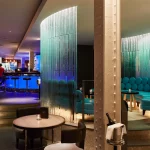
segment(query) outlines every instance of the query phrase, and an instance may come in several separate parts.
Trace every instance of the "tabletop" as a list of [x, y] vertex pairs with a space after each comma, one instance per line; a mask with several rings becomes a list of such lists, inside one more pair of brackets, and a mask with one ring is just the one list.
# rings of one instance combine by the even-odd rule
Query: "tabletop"
[[42, 118], [39, 120], [37, 120], [37, 115], [30, 115], [26, 116], [20, 117], [14, 120], [13, 123], [14, 126], [19, 128], [26, 129], [30, 129], [34, 128], [35, 130], [35, 128], [42, 129], [51, 128], [59, 126], [65, 123], [65, 119], [63, 117], [56, 115], [49, 115], [49, 118], [48, 119]]
[[130, 90], [132, 91], [126, 90], [122, 90], [121, 93], [124, 94], [139, 94], [139, 92], [138, 91]]
[[56, 143], [58, 144], [53, 144], [46, 146], [44, 150], [84, 150], [78, 147], [73, 143]]

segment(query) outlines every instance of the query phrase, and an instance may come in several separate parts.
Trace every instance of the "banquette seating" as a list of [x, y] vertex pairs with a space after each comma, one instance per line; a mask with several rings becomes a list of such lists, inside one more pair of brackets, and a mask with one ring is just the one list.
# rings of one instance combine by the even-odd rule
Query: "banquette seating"
[[[80, 90], [76, 90], [75, 93], [75, 112], [78, 113], [82, 113], [82, 107], [83, 95], [81, 91]], [[86, 98], [84, 98], [84, 114], [94, 114], [94, 99]]]
[[[64, 80], [56, 81], [58, 80], [52, 80], [54, 81], [50, 81], [49, 84], [51, 90], [50, 94], [51, 93], [50, 97], [54, 100], [54, 104], [56, 107], [63, 108], [67, 110], [68, 109], [72, 111], [72, 113], [82, 113], [82, 105], [83, 95], [81, 91], [80, 90], [76, 90], [77, 88], [76, 82], [73, 80], [71, 80], [67, 82]], [[87, 114], [94, 114], [94, 100], [89, 98], [84, 98], [84, 113]]]
[[141, 78], [143, 77], [136, 77], [138, 78], [133, 77], [127, 78], [129, 77], [125, 77], [121, 79], [121, 90], [130, 90], [128, 89], [134, 90], [139, 92], [139, 94], [136, 94], [135, 97], [136, 101], [141, 103], [141, 108], [143, 111], [143, 115], [144, 115], [146, 110], [150, 110], [150, 78], [145, 77]]

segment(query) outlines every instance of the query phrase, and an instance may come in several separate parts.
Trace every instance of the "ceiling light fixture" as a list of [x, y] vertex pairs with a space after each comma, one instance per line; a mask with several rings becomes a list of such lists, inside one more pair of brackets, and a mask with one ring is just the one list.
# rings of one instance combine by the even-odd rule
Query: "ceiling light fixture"
[[12, 30], [8, 31], [11, 32], [11, 31]]

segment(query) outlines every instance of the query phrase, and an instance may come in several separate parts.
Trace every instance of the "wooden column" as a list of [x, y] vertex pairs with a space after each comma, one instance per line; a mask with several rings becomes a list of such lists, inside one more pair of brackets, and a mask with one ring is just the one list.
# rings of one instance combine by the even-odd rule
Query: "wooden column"
[[106, 131], [108, 120], [107, 122], [106, 113], [108, 112], [113, 120], [117, 122], [121, 122], [121, 94], [120, 89], [121, 67], [121, 63], [120, 58], [121, 60], [120, 49], [120, 0], [95, 0], [95, 5], [94, 3], [95, 10], [94, 14], [95, 22], [94, 20], [95, 25], [94, 30], [95, 28], [94, 53], [94, 81], [95, 95], [94, 99], [95, 103], [95, 123], [94, 121], [95, 129], [95, 149], [98, 150], [113, 150], [113, 146], [108, 145], [106, 142]]
[[29, 54], [29, 61], [30, 69], [33, 69], [34, 67], [34, 52], [30, 51]]

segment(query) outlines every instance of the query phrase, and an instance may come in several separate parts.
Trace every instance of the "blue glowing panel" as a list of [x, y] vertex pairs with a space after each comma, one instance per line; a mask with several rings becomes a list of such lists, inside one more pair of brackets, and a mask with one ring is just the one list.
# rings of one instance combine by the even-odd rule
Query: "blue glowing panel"
[[[32, 79], [28, 81], [28, 89], [34, 89], [32, 90], [39, 89], [38, 85], [37, 84], [37, 80], [39, 77], [40, 76], [32, 75], [33, 76], [20, 75], [18, 80], [16, 80], [16, 88], [21, 89], [26, 89], [26, 81], [22, 79], [24, 78], [27, 77], [29, 77], [31, 78]], [[15, 88], [15, 84], [14, 80], [10, 79], [15, 76], [6, 76], [9, 78], [4, 82], [6, 83], [6, 87], [9, 88]]]
[[34, 58], [34, 70], [40, 71], [40, 55], [36, 55]]

